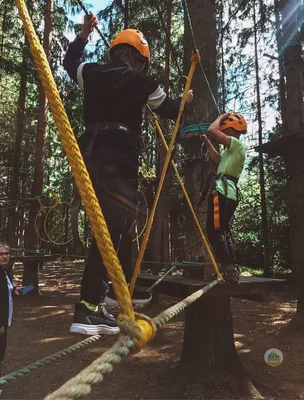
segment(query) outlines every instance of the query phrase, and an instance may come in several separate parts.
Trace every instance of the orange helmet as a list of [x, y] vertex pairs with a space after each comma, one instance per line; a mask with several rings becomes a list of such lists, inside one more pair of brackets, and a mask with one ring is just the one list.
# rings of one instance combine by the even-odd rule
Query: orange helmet
[[111, 43], [110, 48], [110, 50], [114, 47], [121, 44], [127, 44], [137, 49], [137, 50], [141, 55], [149, 60], [150, 60], [150, 52], [148, 43], [145, 38], [143, 34], [143, 33], [136, 29], [127, 29], [118, 33], [114, 39]]
[[230, 128], [232, 128], [239, 132], [246, 131], [247, 131], [247, 123], [243, 116], [241, 114], [235, 113], [229, 113], [228, 118], [222, 121], [220, 126], [220, 130], [224, 130]]

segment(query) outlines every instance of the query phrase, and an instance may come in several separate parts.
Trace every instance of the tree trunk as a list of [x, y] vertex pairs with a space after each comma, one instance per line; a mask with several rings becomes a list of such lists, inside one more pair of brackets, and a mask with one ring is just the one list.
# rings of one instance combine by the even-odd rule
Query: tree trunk
[[20, 74], [20, 85], [18, 103], [17, 114], [16, 118], [17, 120], [15, 142], [14, 146], [13, 169], [10, 189], [8, 198], [9, 200], [9, 206], [16, 206], [16, 208], [9, 208], [8, 227], [8, 241], [11, 247], [17, 247], [18, 240], [17, 236], [18, 214], [17, 206], [18, 204], [17, 200], [19, 191], [19, 180], [21, 164], [21, 150], [25, 119], [25, 106], [26, 100], [27, 78], [27, 60], [28, 54], [26, 38], [23, 49], [23, 56]]
[[284, 135], [287, 131], [286, 122], [286, 110], [285, 77], [282, 52], [283, 52], [283, 45], [282, 30], [281, 26], [282, 22], [281, 20], [280, 13], [279, 0], [274, 0], [274, 7], [276, 26], [276, 34], [277, 48], [279, 63], [279, 83], [280, 101], [280, 105], [282, 124], [282, 129]]
[[124, 29], [128, 29], [129, 25], [129, 0], [125, 0], [124, 7]]
[[[215, 0], [189, 0], [188, 4], [198, 49], [202, 56], [202, 64], [214, 95], [217, 100], [217, 81], [216, 58], [216, 21]], [[198, 210], [197, 206], [200, 199], [200, 191], [204, 188], [208, 175], [216, 170], [213, 164], [205, 159], [205, 155], [201, 150], [201, 141], [196, 138], [192, 139], [188, 139], [184, 146], [186, 158], [184, 166], [185, 186], [192, 201], [194, 208], [198, 215], [199, 221], [205, 231], [207, 205], [205, 201]], [[192, 86], [195, 90], [195, 95], [193, 104], [199, 121], [192, 119], [191, 123], [206, 122], [211, 122], [217, 117], [217, 110], [203, 75], [198, 66], [194, 76]], [[196, 227], [193, 222], [193, 218], [186, 204], [185, 208], [186, 220], [185, 234], [186, 238], [187, 259], [188, 258], [194, 261], [203, 260], [207, 260], [207, 255]], [[191, 42], [187, 28], [185, 28], [184, 50], [185, 48], [184, 71], [188, 75], [190, 65], [190, 61], [192, 50]]]
[[178, 373], [178, 380], [184, 393], [186, 398], [236, 398], [243, 396], [254, 398], [262, 397], [252, 384], [248, 378], [247, 373], [238, 356], [235, 346], [233, 332], [233, 324], [230, 306], [230, 296], [218, 296], [216, 297], [202, 297], [192, 305], [186, 309], [185, 316], [185, 321], [184, 340], [181, 358]]
[[[47, 112], [47, 99], [41, 84], [39, 85], [39, 103], [38, 120], [36, 138], [35, 170], [31, 194], [32, 198], [41, 195], [43, 186], [44, 164], [44, 160], [46, 136]], [[45, 5], [44, 26], [44, 31], [43, 46], [47, 57], [49, 60], [52, 38], [52, 17], [54, 5], [54, 0], [47, 0]], [[38, 239], [35, 227], [35, 218], [39, 209], [38, 202], [32, 200], [29, 212], [29, 222], [26, 237], [26, 245], [28, 249], [34, 249], [37, 247]], [[23, 279], [26, 284], [30, 279], [36, 288], [37, 288], [33, 294], [39, 294], [38, 285], [38, 265], [29, 262], [24, 264], [24, 274]]]
[[[297, 311], [289, 326], [281, 331], [282, 335], [299, 330], [304, 334], [304, 248], [303, 244], [304, 238], [303, 222], [304, 210], [304, 163], [302, 147], [298, 146], [293, 152], [289, 152], [285, 159], [288, 177], [291, 241], [291, 256], [293, 269], [297, 279], [299, 294]], [[297, 1], [292, 0], [282, 2], [282, 9], [283, 37], [285, 45], [284, 62], [286, 81], [286, 113], [287, 133], [290, 134], [298, 132], [304, 132], [303, 91], [303, 63], [301, 55], [301, 44], [298, 37]]]
[[[153, 257], [153, 259], [157, 262], [163, 261], [169, 264], [170, 260], [170, 240], [169, 217], [169, 195], [170, 169], [169, 169], [166, 176], [156, 212], [156, 216], [155, 219], [156, 223], [154, 232], [155, 234], [154, 242], [155, 246]], [[170, 70], [171, 50], [169, 42], [167, 39], [165, 51], [166, 56], [165, 65], [165, 92], [169, 95], [170, 79]], [[171, 38], [171, 29], [172, 7], [172, 0], [169, 0], [167, 4], [166, 15], [166, 28], [169, 38]], [[159, 174], [160, 176], [163, 167], [167, 152], [161, 142], [159, 142], [158, 154]], [[170, 126], [166, 120], [163, 124], [167, 131]]]
[[[39, 97], [38, 120], [36, 136], [35, 170], [31, 194], [32, 198], [41, 195], [43, 187], [44, 163], [47, 117], [47, 99], [41, 84], [39, 85]], [[44, 31], [43, 46], [47, 57], [49, 60], [52, 38], [52, 16], [54, 5], [54, 0], [47, 0], [45, 7], [44, 22]], [[32, 249], [36, 248], [38, 239], [36, 234], [35, 223], [35, 218], [39, 208], [38, 202], [34, 201], [31, 204], [29, 216], [29, 222], [27, 230], [27, 248]]]
[[[267, 208], [266, 195], [265, 184], [264, 161], [264, 157], [262, 152], [260, 149], [259, 154], [259, 178], [261, 197], [262, 221], [263, 248], [264, 264], [264, 277], [270, 277], [272, 272], [270, 265], [270, 248], [268, 224], [267, 215]], [[253, 12], [254, 34], [255, 62], [256, 81], [257, 103], [258, 129], [258, 133], [259, 147], [261, 148], [263, 141], [263, 133], [262, 118], [261, 107], [260, 84], [259, 71], [258, 48], [256, 14], [256, 7], [255, 0], [253, 0]]]

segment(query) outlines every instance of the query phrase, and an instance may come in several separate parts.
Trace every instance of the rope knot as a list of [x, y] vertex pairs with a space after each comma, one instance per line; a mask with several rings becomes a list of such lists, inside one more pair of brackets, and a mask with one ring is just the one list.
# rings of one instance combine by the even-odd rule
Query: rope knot
[[156, 325], [152, 318], [140, 313], [135, 313], [135, 321], [133, 321], [127, 316], [123, 314], [119, 314], [117, 321], [119, 326], [122, 333], [129, 336], [133, 339], [135, 345], [134, 352], [138, 352], [149, 342], [153, 339], [157, 331]]
[[224, 279], [221, 273], [219, 272], [217, 275], [217, 280], [225, 282], [224, 281]]
[[191, 59], [192, 62], [198, 63], [200, 60], [201, 59], [200, 54], [198, 49], [196, 49], [195, 53], [192, 54]]

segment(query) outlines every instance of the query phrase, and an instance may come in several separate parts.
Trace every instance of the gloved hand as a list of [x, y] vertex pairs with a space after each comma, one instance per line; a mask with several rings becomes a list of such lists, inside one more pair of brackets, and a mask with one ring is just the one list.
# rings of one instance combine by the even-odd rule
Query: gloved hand
[[187, 104], [191, 104], [193, 100], [194, 94], [193, 96], [193, 91], [191, 88], [188, 92], [186, 102]]

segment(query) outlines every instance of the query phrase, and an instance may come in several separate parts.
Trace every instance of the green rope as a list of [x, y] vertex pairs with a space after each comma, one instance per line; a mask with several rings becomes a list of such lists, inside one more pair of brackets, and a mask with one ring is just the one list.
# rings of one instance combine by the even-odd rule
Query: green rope
[[180, 136], [182, 137], [184, 135], [197, 132], [206, 132], [210, 126], [210, 123], [202, 123], [198, 124], [190, 125], [181, 129], [180, 130]]
[[0, 385], [3, 385], [22, 377], [34, 370], [45, 365], [55, 361], [79, 349], [100, 339], [101, 335], [95, 335], [73, 345], [52, 355], [46, 357], [20, 369], [20, 370], [13, 372], [4, 376], [0, 377]]
[[195, 292], [189, 296], [178, 303], [172, 306], [159, 314], [154, 318], [153, 319], [158, 328], [161, 327], [178, 315], [188, 307], [198, 300], [201, 296], [207, 292], [217, 284], [221, 281], [215, 280], [203, 288]]
[[[60, 400], [77, 399], [86, 396], [90, 393], [92, 385], [101, 382], [105, 374], [112, 372], [114, 365], [118, 365], [122, 360], [122, 358], [127, 356], [134, 345], [133, 341], [129, 336], [121, 335], [120, 339], [108, 350], [90, 365], [56, 391], [46, 397], [44, 400]], [[219, 281], [215, 280], [203, 288], [195, 292], [183, 300], [159, 314], [153, 319], [158, 328], [165, 324], [184, 310], [200, 298], [204, 294], [217, 284]]]
[[122, 358], [127, 356], [134, 345], [134, 341], [127, 336], [121, 335], [120, 339], [108, 350], [90, 365], [73, 378], [68, 381], [60, 388], [46, 397], [45, 400], [61, 400], [74, 399], [86, 396], [90, 393], [92, 385], [101, 382], [105, 374], [112, 372], [113, 366], [119, 364], [122, 360]]

